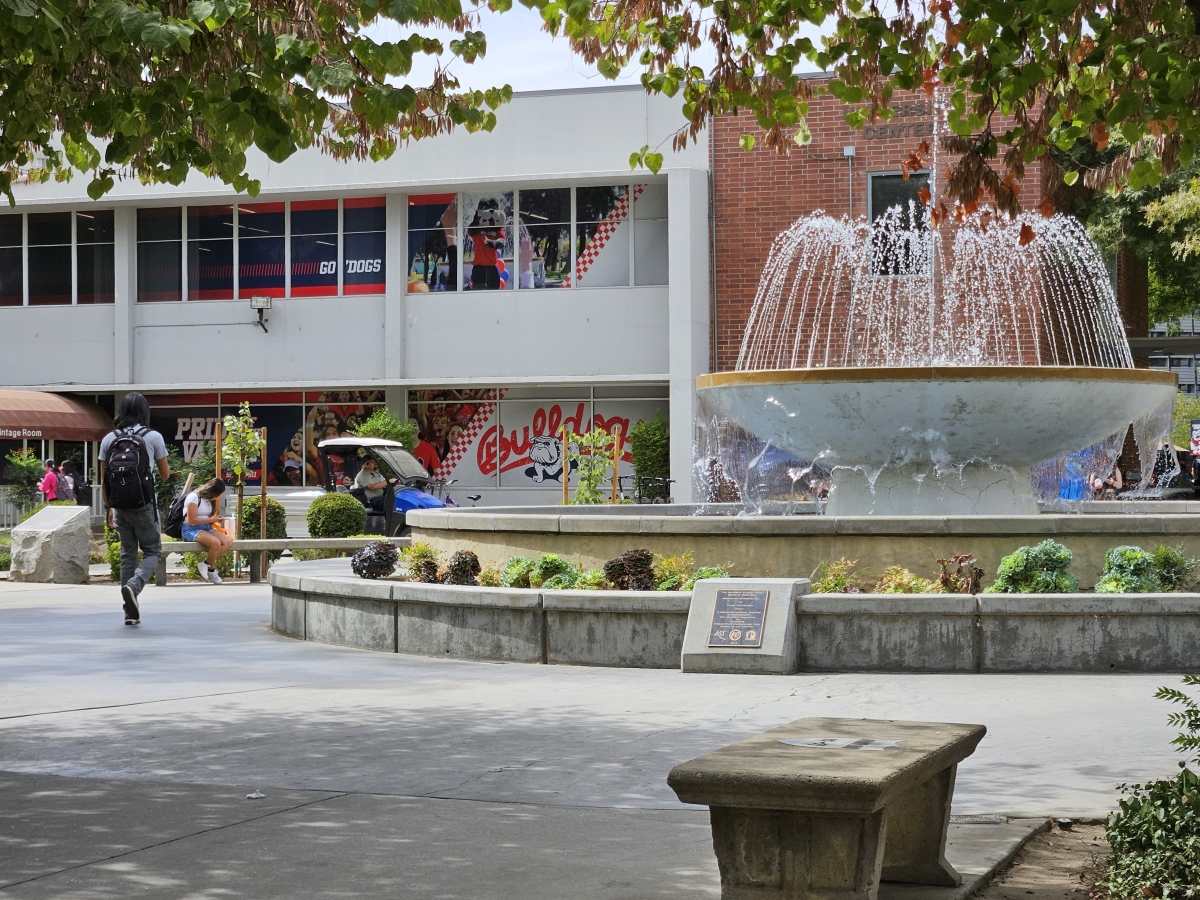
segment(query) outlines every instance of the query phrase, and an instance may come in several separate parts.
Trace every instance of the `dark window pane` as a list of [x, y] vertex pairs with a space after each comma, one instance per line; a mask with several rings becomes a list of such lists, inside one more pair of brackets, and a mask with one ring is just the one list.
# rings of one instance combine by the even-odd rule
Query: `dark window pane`
[[177, 240], [162, 242], [139, 242], [137, 250], [138, 274], [138, 302], [181, 301], [182, 266], [181, 259], [181, 242]]
[[182, 236], [182, 217], [180, 208], [150, 208], [137, 210], [137, 241], [159, 241], [180, 240]]
[[71, 303], [71, 250], [69, 246], [30, 247], [28, 251], [30, 291], [30, 305], [55, 305]]
[[570, 224], [554, 225], [532, 225], [521, 228], [519, 239], [519, 287], [523, 289], [561, 287], [568, 282], [571, 267], [570, 250]]
[[229, 240], [188, 240], [188, 300], [233, 299], [233, 243]]
[[220, 238], [233, 238], [233, 206], [209, 206], [207, 207], [188, 207], [188, 240]]
[[285, 288], [285, 265], [284, 256], [285, 240], [281, 237], [242, 239], [239, 243], [239, 295], [245, 297], [260, 295], [283, 297]]
[[526, 190], [522, 189], [519, 194], [520, 217], [523, 223], [528, 225], [570, 223], [570, 189], [534, 190]]
[[[291, 288], [293, 296], [335, 296], [337, 292], [337, 233], [327, 234], [301, 235], [292, 237], [291, 265], [292, 269]], [[334, 210], [334, 225], [336, 228], [336, 210]], [[295, 213], [293, 213], [293, 226], [295, 222]]]
[[911, 210], [916, 210], [918, 224], [924, 226], [924, 217], [921, 213], [924, 205], [918, 196], [921, 187], [928, 187], [930, 177], [926, 174], [912, 174], [906, 181], [902, 175], [876, 175], [870, 177], [871, 195], [871, 215], [873, 221], [881, 216], [891, 207], [901, 207], [905, 227], [909, 227]]
[[291, 206], [291, 234], [296, 235], [336, 234], [338, 218], [336, 200], [320, 200], [316, 201], [294, 201]]
[[109, 210], [100, 210], [84, 213], [80, 212], [76, 214], [76, 238], [78, 244], [109, 243], [114, 242], [114, 225], [113, 212]]
[[453, 232], [457, 223], [457, 194], [447, 194], [413, 195], [408, 196], [408, 226], [411, 231], [439, 227], [445, 228]]
[[29, 215], [29, 245], [56, 245], [63, 244], [70, 245], [71, 239], [70, 213], [44, 213]]
[[22, 218], [20, 214], [11, 214], [7, 215], [0, 215], [0, 246], [13, 247], [20, 247], [22, 243]]
[[408, 236], [409, 265], [407, 291], [415, 293], [434, 291], [453, 291], [457, 289], [457, 248], [453, 243], [453, 229], [449, 230], [450, 243], [447, 242], [447, 229], [439, 228], [419, 231], [410, 230]]
[[386, 226], [385, 198], [355, 198], [343, 200], [343, 229], [344, 233], [359, 232], [384, 231]]
[[239, 205], [238, 218], [238, 229], [240, 238], [267, 237], [283, 237], [285, 233], [284, 220], [284, 203], [263, 203]]
[[383, 293], [386, 285], [385, 248], [385, 233], [371, 233], [349, 234], [344, 235], [344, 261], [343, 290], [345, 294], [360, 294]]
[[600, 222], [627, 203], [627, 185], [576, 188], [576, 217], [578, 222]]
[[83, 304], [114, 303], [114, 250], [112, 244], [94, 244], [77, 246], [77, 271], [78, 275], [77, 302]]
[[0, 248], [0, 306], [19, 306], [23, 304], [22, 249], [18, 248]]

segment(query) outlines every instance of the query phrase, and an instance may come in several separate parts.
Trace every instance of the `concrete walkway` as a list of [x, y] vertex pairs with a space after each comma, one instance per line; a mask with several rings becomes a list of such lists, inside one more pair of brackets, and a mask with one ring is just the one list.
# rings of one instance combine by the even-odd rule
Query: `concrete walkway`
[[[143, 626], [125, 627], [114, 588], [0, 585], [0, 897], [218, 897], [391, 896], [500, 898], [718, 896], [719, 888], [705, 811], [678, 805], [665, 780], [672, 765], [777, 724], [806, 716], [862, 716], [985, 723], [990, 733], [959, 771], [955, 813], [1102, 816], [1115, 804], [1117, 784], [1176, 772], [1165, 708], [1151, 695], [1172, 676], [960, 675], [685, 676], [677, 672], [484, 664], [379, 654], [291, 641], [268, 632], [268, 587], [175, 585], [143, 594]], [[249, 802], [244, 795], [258, 788], [267, 797]]]

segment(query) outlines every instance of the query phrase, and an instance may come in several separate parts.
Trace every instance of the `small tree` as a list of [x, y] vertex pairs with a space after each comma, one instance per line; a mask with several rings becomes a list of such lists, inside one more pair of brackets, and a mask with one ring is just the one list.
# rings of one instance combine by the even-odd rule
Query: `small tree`
[[605, 498], [599, 489], [611, 465], [611, 456], [613, 437], [605, 429], [597, 428], [589, 433], [573, 435], [568, 450], [568, 460], [576, 462], [577, 488], [573, 504], [584, 505], [602, 504]]
[[223, 459], [228, 459], [236, 479], [237, 489], [237, 536], [241, 537], [241, 529], [245, 476], [248, 469], [248, 462], [261, 455], [261, 437], [255, 426], [248, 402], [243, 402], [237, 415], [225, 416], [223, 420], [224, 437], [223, 442]]
[[13, 503], [24, 511], [41, 502], [42, 498], [37, 486], [42, 476], [43, 468], [42, 461], [33, 450], [13, 450], [6, 456], [5, 477], [10, 483], [10, 492]]
[[646, 492], [649, 497], [666, 497], [668, 492], [665, 480], [670, 477], [670, 436], [669, 423], [661, 414], [661, 410], [656, 410], [653, 419], [640, 421], [628, 432], [632, 459], [638, 477], [664, 479], [660, 486], [651, 486]]
[[354, 435], [360, 437], [372, 437], [396, 441], [402, 444], [406, 450], [411, 451], [417, 446], [418, 436], [416, 426], [411, 422], [404, 420], [385, 407], [379, 407], [353, 430]]

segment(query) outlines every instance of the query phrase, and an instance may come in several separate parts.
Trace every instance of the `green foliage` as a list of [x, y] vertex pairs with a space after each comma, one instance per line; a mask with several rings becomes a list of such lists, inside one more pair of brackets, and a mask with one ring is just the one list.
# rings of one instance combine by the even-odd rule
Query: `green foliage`
[[567, 590], [576, 589], [582, 574], [580, 570], [572, 566], [547, 579], [541, 586], [542, 589], [549, 590]]
[[8, 571], [11, 567], [11, 549], [7, 546], [0, 546], [0, 571]]
[[[110, 568], [110, 579], [114, 582], [120, 584], [121, 580], [121, 550], [119, 541], [115, 543], [109, 542], [106, 546], [106, 561]], [[139, 560], [141, 555], [139, 551]]]
[[997, 572], [997, 580], [984, 591], [990, 593], [1070, 593], [1078, 590], [1078, 580], [1068, 572], [1072, 557], [1071, 551], [1063, 545], [1048, 539], [1033, 547], [1024, 546], [1002, 559]]
[[[628, 437], [633, 464], [637, 475], [649, 478], [669, 479], [670, 475], [670, 440], [669, 423], [657, 409], [652, 419], [640, 421], [630, 429]], [[646, 494], [652, 498], [666, 495], [666, 489], [656, 487], [647, 489]]]
[[573, 571], [578, 573], [573, 565], [556, 554], [543, 554], [534, 564], [530, 570], [528, 576], [529, 587], [539, 588], [556, 576]]
[[416, 446], [419, 439], [416, 424], [402, 419], [385, 407], [380, 406], [370, 416], [353, 430], [354, 435], [361, 437], [372, 437], [400, 442], [410, 453]]
[[1177, 391], [1173, 412], [1171, 439], [1174, 445], [1186, 448], [1190, 447], [1191, 433], [1191, 419], [1200, 419], [1200, 397], [1188, 395]]
[[1097, 593], [1130, 593], [1165, 592], [1182, 590], [1193, 582], [1198, 562], [1185, 556], [1182, 545], [1175, 547], [1160, 545], [1152, 554], [1136, 546], [1123, 545], [1110, 549], [1105, 556], [1105, 564], [1101, 579], [1094, 588]]
[[[282, 162], [299, 148], [316, 147], [338, 159], [387, 159], [401, 143], [452, 130], [489, 131], [497, 124], [494, 110], [511, 99], [511, 87], [463, 91], [453, 73], [438, 69], [427, 82], [407, 83], [416, 57], [454, 54], [456, 67], [471, 64], [486, 53], [486, 40], [469, 11], [457, 2], [352, 0], [346, 3], [317, 0], [300, 10], [280, 0], [203, 0], [167, 5], [115, 0], [75, 3], [58, 0], [8, 0], [0, 8], [0, 120], [5, 126], [0, 145], [0, 190], [10, 198], [13, 179], [65, 180], [75, 172], [91, 173], [88, 195], [97, 200], [127, 173], [144, 182], [180, 185], [192, 169], [222, 180], [236, 191], [256, 195], [260, 184], [247, 173], [248, 150], [255, 146], [272, 162]], [[445, 44], [440, 36], [447, 30], [454, 36]]]
[[655, 554], [654, 559], [654, 579], [657, 590], [679, 590], [686, 583], [695, 570], [695, 562], [694, 555], [691, 551], [666, 557]]
[[[1111, 848], [1104, 875], [1096, 885], [1112, 900], [1144, 900], [1149, 897], [1164, 900], [1189, 900], [1196, 897], [1200, 878], [1200, 778], [1182, 762], [1175, 778], [1121, 787], [1125, 795], [1107, 821], [1106, 836]], [[1169, 724], [1183, 730], [1172, 742], [1180, 752], [1194, 754], [1200, 747], [1200, 707], [1191, 696], [1178, 689], [1162, 687], [1154, 695], [1183, 708], [1168, 717]], [[1200, 685], [1200, 676], [1190, 674], [1183, 677], [1183, 686], [1194, 687]]]
[[700, 566], [681, 588], [684, 591], [692, 591], [698, 581], [707, 579], [730, 578], [730, 566], [722, 567]]
[[506, 561], [501, 573], [501, 582], [503, 586], [513, 588], [530, 588], [530, 576], [536, 563], [532, 558], [520, 556], [513, 556]]
[[425, 542], [415, 542], [401, 550], [400, 564], [408, 581], [427, 583], [436, 583], [440, 580], [438, 576], [438, 570], [440, 555], [435, 548]]
[[857, 560], [850, 560], [842, 557], [837, 560], [822, 562], [812, 574], [812, 589], [814, 593], [861, 593], [864, 586], [856, 572]]
[[479, 585], [489, 587], [502, 587], [501, 573], [492, 567], [483, 568], [479, 576]]
[[938, 593], [943, 592], [940, 583], [919, 577], [903, 566], [894, 565], [886, 568], [879, 581], [874, 588], [874, 593], [899, 594], [928, 593]]
[[248, 402], [243, 401], [237, 414], [225, 416], [223, 420], [222, 460], [223, 468], [227, 466], [233, 473], [236, 485], [244, 485], [245, 477], [250, 461], [260, 457], [262, 453], [262, 444], [260, 432], [254, 425], [254, 419]]
[[611, 459], [613, 451], [613, 437], [605, 430], [597, 428], [586, 434], [571, 435], [568, 446], [568, 459], [575, 464], [576, 490], [572, 503], [582, 505], [594, 505], [604, 503], [606, 499], [600, 488], [612, 469]]
[[56, 500], [48, 503], [44, 502], [38, 504], [25, 510], [19, 517], [19, 522], [23, 523], [44, 509], [51, 506], [74, 506], [78, 505], [74, 501], [62, 500]]
[[20, 509], [27, 509], [40, 502], [43, 495], [37, 490], [37, 484], [41, 480], [44, 469], [43, 462], [33, 450], [16, 449], [7, 453], [4, 474], [9, 483], [8, 490], [12, 502]]
[[1156, 225], [1171, 239], [1171, 250], [1176, 259], [1200, 256], [1200, 177], [1190, 179], [1186, 186], [1148, 204], [1145, 209], [1147, 220]]
[[[202, 581], [198, 567], [199, 563], [207, 561], [208, 555], [206, 551], [192, 551], [184, 554], [182, 558], [186, 571], [186, 578], [190, 580]], [[217, 558], [215, 568], [219, 576], [224, 579], [230, 577], [234, 572], [234, 554], [230, 551]]]
[[[260, 512], [262, 500], [260, 495], [254, 495], [244, 499], [243, 508], [242, 537], [246, 539], [256, 539], [260, 537], [261, 516]], [[280, 539], [287, 538], [286, 527], [287, 523], [286, 510], [278, 500], [267, 497], [267, 520], [266, 537], [270, 539]], [[277, 560], [282, 555], [282, 551], [269, 551], [270, 560]]]
[[366, 508], [351, 495], [333, 492], [317, 497], [309, 507], [306, 517], [309, 534], [315, 538], [346, 537], [361, 533], [365, 528], [367, 516]]
[[332, 549], [321, 548], [319, 549], [298, 549], [292, 550], [292, 556], [295, 561], [310, 561], [334, 558], [341, 555], [345, 552]]
[[593, 569], [582, 573], [575, 585], [575, 589], [582, 590], [601, 590], [610, 589], [612, 586], [607, 580], [602, 569]]

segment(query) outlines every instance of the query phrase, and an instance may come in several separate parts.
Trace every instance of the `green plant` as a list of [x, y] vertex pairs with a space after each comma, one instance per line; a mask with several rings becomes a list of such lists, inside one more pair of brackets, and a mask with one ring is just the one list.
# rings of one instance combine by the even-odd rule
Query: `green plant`
[[[1176, 778], [1120, 787], [1125, 795], [1107, 821], [1106, 835], [1111, 848], [1103, 877], [1097, 884], [1113, 900], [1191, 900], [1199, 895], [1197, 888], [1200, 883], [1200, 779], [1183, 760]], [[1182, 707], [1182, 711], [1171, 713], [1167, 722], [1182, 730], [1172, 742], [1180, 752], [1194, 754], [1200, 747], [1200, 705], [1188, 694], [1175, 688], [1161, 687], [1154, 696]], [[1183, 677], [1184, 687], [1200, 686], [1200, 676], [1190, 674]]]
[[447, 565], [446, 583], [457, 585], [479, 585], [478, 577], [481, 573], [481, 567], [477, 556], [474, 552], [467, 550], [459, 550], [452, 554]]
[[654, 558], [654, 579], [657, 590], [679, 590], [688, 580], [695, 570], [695, 562], [694, 555], [691, 551], [666, 557], [656, 554]]
[[377, 540], [357, 551], [351, 558], [351, 567], [354, 574], [361, 578], [372, 580], [390, 576], [396, 569], [400, 555], [395, 545], [389, 541], [383, 541]]
[[[670, 439], [669, 422], [661, 414], [661, 410], [656, 410], [653, 419], [640, 421], [631, 428], [628, 436], [633, 464], [637, 475], [641, 477], [660, 479], [670, 479]], [[667, 496], [665, 484], [660, 486], [647, 487], [644, 495], [654, 498]]]
[[[238, 527], [235, 536], [240, 537], [242, 533], [244, 483], [250, 461], [256, 458], [260, 458], [260, 469], [265, 469], [261, 433], [254, 425], [254, 419], [248, 402], [242, 401], [237, 414], [225, 416], [223, 420], [222, 462], [223, 469], [227, 464], [233, 473], [237, 490], [237, 503], [236, 512]], [[260, 471], [260, 477], [265, 477], [265, 471]]]
[[[208, 554], [203, 551], [192, 551], [184, 554], [182, 559], [186, 570], [186, 577], [190, 580], [202, 580], [198, 568], [199, 563], [207, 560]], [[217, 558], [215, 569], [220, 577], [227, 578], [234, 573], [234, 555], [231, 551]]]
[[1048, 539], [1033, 547], [1023, 546], [1013, 553], [1003, 558], [998, 568], [996, 581], [984, 591], [990, 593], [1070, 593], [1078, 590], [1078, 580], [1067, 572], [1072, 559], [1071, 551], [1061, 544]]
[[73, 501], [63, 500], [56, 500], [48, 503], [45, 502], [39, 503], [25, 510], [19, 517], [19, 522], [23, 523], [44, 509], [51, 506], [73, 506], [77, 505]]
[[730, 578], [730, 565], [723, 567], [700, 567], [695, 572], [684, 584], [680, 590], [689, 591], [694, 589], [696, 583], [701, 580], [723, 578]]
[[842, 557], [837, 560], [821, 562], [811, 575], [812, 583], [812, 589], [814, 593], [860, 593], [864, 589], [855, 569], [858, 561]]
[[415, 542], [404, 548], [401, 552], [401, 560], [400, 565], [404, 568], [407, 580], [416, 582], [429, 583], [436, 583], [438, 579], [438, 567], [440, 555], [435, 548], [425, 542]]
[[535, 560], [529, 557], [513, 556], [506, 561], [501, 573], [501, 582], [503, 586], [514, 588], [530, 588], [530, 575], [535, 565]]
[[[256, 539], [260, 538], [261, 510], [262, 496], [252, 496], [244, 499], [243, 512], [242, 537], [246, 539]], [[271, 539], [282, 539], [287, 538], [286, 528], [287, 520], [285, 507], [278, 501], [267, 497], [267, 519], [266, 538]], [[270, 560], [277, 560], [283, 551], [269, 551]]]
[[581, 574], [574, 588], [581, 590], [604, 590], [612, 587], [605, 577], [604, 572], [600, 569], [592, 569]]
[[115, 543], [107, 543], [106, 556], [106, 561], [110, 568], [110, 579], [114, 582], [120, 584], [121, 580], [121, 553], [120, 542]]
[[547, 579], [541, 586], [544, 590], [569, 590], [577, 588], [582, 574], [576, 567], [572, 566], [571, 567]]
[[890, 594], [937, 593], [941, 592], [941, 585], [936, 582], [919, 577], [903, 566], [894, 565], [886, 568], [874, 589], [874, 593], [885, 593]]
[[330, 492], [317, 497], [310, 506], [306, 516], [309, 534], [315, 538], [324, 538], [345, 537], [363, 532], [366, 525], [367, 512], [363, 504], [349, 494]]
[[1179, 392], [1175, 398], [1172, 422], [1172, 440], [1175, 445], [1186, 448], [1190, 446], [1191, 434], [1191, 421], [1195, 419], [1200, 420], [1200, 397], [1189, 395]]
[[556, 554], [543, 554], [535, 563], [529, 572], [528, 579], [530, 588], [540, 588], [548, 581], [556, 576], [574, 569], [573, 565]]
[[1101, 579], [1095, 586], [1096, 593], [1137, 593], [1177, 591], [1189, 586], [1194, 578], [1197, 561], [1186, 557], [1181, 546], [1175, 547], [1160, 545], [1152, 553], [1135, 546], [1124, 545], [1110, 549], [1105, 556], [1105, 565]]
[[8, 571], [11, 567], [11, 549], [7, 546], [2, 546], [0, 549], [0, 571]]
[[1200, 566], [1200, 561], [1185, 555], [1182, 544], [1174, 547], [1167, 545], [1159, 545], [1152, 553], [1154, 570], [1164, 591], [1180, 591], [1189, 587], [1195, 582], [1197, 567]]
[[600, 488], [611, 469], [611, 460], [613, 437], [605, 429], [597, 428], [588, 433], [572, 435], [568, 445], [568, 459], [575, 464], [576, 481], [576, 493], [571, 503], [581, 505], [594, 505], [604, 503], [606, 499]]
[[292, 550], [293, 559], [297, 561], [309, 561], [334, 558], [340, 555], [343, 551], [321, 548], [319, 549], [298, 549]]
[[44, 468], [43, 462], [33, 450], [16, 449], [7, 453], [4, 474], [8, 484], [9, 495], [14, 505], [21, 509], [26, 509], [38, 503], [43, 495], [37, 490], [37, 484], [41, 480]]
[[372, 437], [400, 442], [405, 449], [411, 451], [416, 447], [418, 440], [417, 428], [415, 424], [404, 420], [385, 407], [380, 406], [367, 419], [354, 428], [353, 434], [360, 437]]
[[492, 567], [486, 567], [480, 572], [479, 579], [479, 585], [489, 587], [502, 587], [501, 573]]

